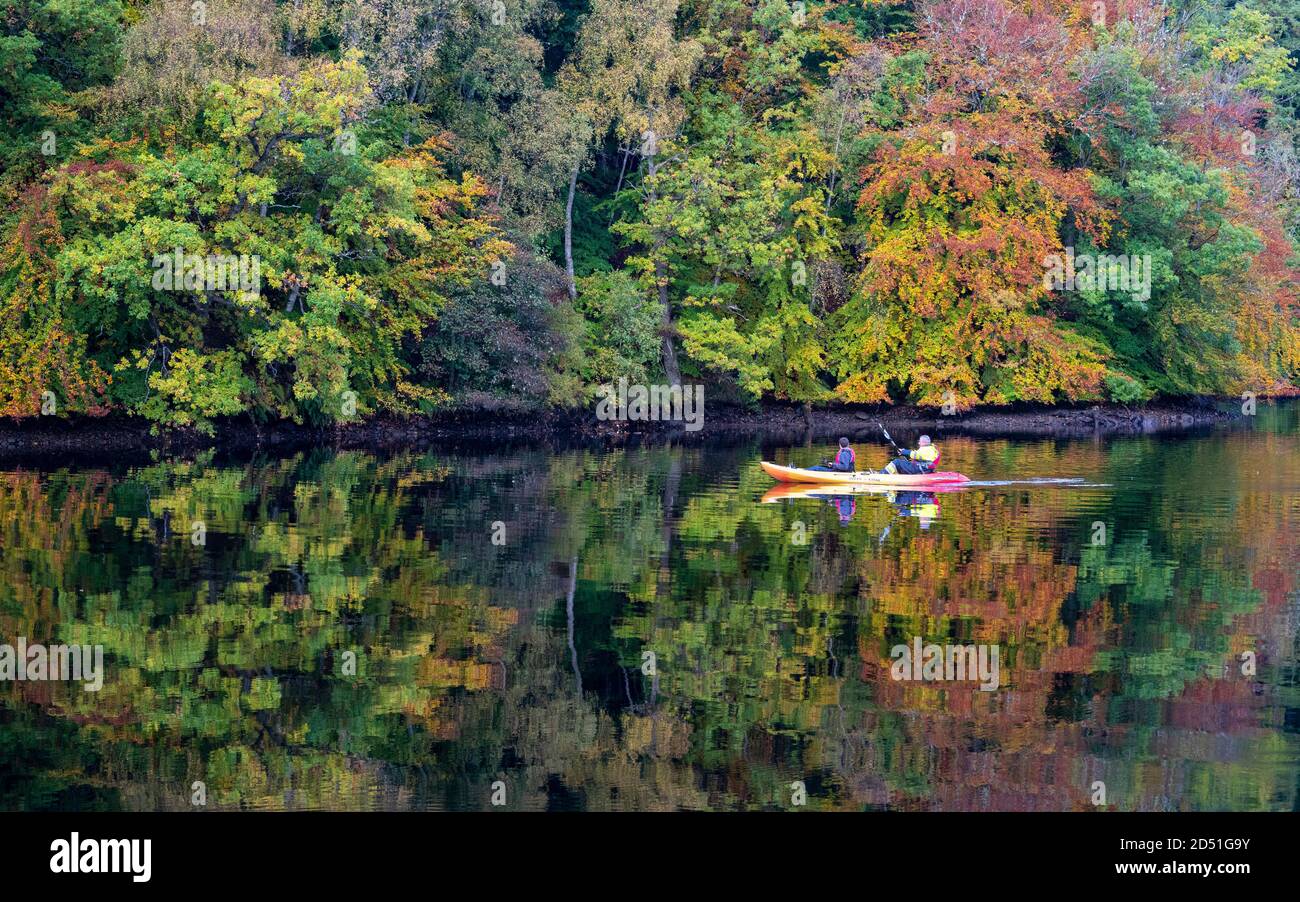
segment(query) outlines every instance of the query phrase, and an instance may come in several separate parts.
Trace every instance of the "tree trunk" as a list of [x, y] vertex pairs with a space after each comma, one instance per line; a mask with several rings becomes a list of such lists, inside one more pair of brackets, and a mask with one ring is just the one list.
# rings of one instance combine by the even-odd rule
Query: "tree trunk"
[[[661, 540], [661, 549], [656, 579], [654, 611], [659, 612], [665, 610], [666, 600], [671, 595], [672, 579], [671, 555], [676, 533], [677, 522], [674, 518], [683, 467], [683, 458], [680, 450], [669, 446], [668, 451], [669, 459], [664, 486], [661, 496], [661, 515], [662, 519]], [[658, 727], [656, 706], [659, 688], [659, 671], [656, 665], [646, 697], [651, 717], [651, 748], [657, 750]], [[660, 625], [659, 613], [652, 618], [652, 628], [657, 629]]]
[[572, 251], [573, 211], [573, 206], [579, 169], [579, 165], [575, 164], [571, 172], [566, 207], [564, 237], [564, 250], [568, 292], [571, 299], [577, 299], [576, 282]]
[[840, 146], [842, 133], [845, 120], [845, 106], [841, 105], [840, 115], [832, 157], [835, 162], [832, 170], [826, 199], [825, 209], [828, 214], [832, 205], [838, 175]]
[[[674, 326], [668, 288], [667, 262], [659, 258], [654, 267], [659, 301], [661, 305], [662, 360], [667, 385], [681, 385], [680, 372], [674, 342]], [[650, 183], [649, 200], [651, 207], [657, 202], [657, 192], [653, 186], [658, 167], [654, 153], [645, 156]], [[666, 239], [659, 239], [656, 244], [657, 255], [661, 255]]]
[[566, 600], [567, 628], [567, 635], [573, 670], [576, 678], [578, 694], [581, 695], [583, 690], [575, 638], [576, 629], [574, 604], [576, 589], [578, 560], [576, 554], [569, 565], [569, 583]]
[[661, 261], [656, 263], [655, 272], [658, 285], [658, 294], [662, 309], [661, 327], [663, 363], [667, 385], [678, 385], [682, 382], [674, 342], [674, 327], [668, 290], [666, 264]]
[[[614, 192], [613, 197], [616, 198], [622, 186], [626, 170], [626, 166], [630, 153], [630, 147], [626, 146], [622, 148], [622, 161], [617, 185]], [[616, 205], [611, 204], [612, 209], [609, 219], [609, 225], [612, 226], [617, 210]]]

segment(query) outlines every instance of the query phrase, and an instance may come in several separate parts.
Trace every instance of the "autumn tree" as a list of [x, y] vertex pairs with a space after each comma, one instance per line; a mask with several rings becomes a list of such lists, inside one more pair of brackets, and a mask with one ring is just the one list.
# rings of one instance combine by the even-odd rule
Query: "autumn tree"
[[896, 391], [924, 405], [964, 409], [976, 404], [1098, 396], [1105, 371], [1103, 350], [1052, 319], [1043, 282], [1043, 259], [1062, 250], [1058, 231], [1069, 216], [1083, 234], [1104, 235], [1105, 221], [1083, 172], [1054, 166], [1052, 143], [1073, 124], [1082, 106], [1078, 86], [1068, 75], [1078, 42], [1046, 6], [1029, 13], [1001, 0], [935, 0], [917, 7], [923, 49], [929, 54], [926, 91], [909, 106], [862, 173], [856, 224], [865, 246], [853, 296], [834, 318], [833, 354], [840, 398], [860, 402], [885, 401]]
[[[89, 354], [114, 373], [115, 400], [161, 423], [210, 427], [213, 416], [248, 412], [331, 422], [369, 409], [412, 410], [439, 400], [436, 392], [408, 381], [404, 345], [435, 317], [452, 285], [488, 277], [489, 263], [506, 252], [491, 223], [474, 211], [488, 189], [470, 176], [455, 182], [444, 176], [434, 141], [408, 148], [366, 137], [361, 116], [368, 102], [366, 74], [354, 54], [337, 63], [321, 63], [290, 75], [213, 84], [202, 139], [160, 155], [146, 147], [103, 144], [89, 150], [93, 165], [72, 164], [51, 175], [49, 192], [64, 199], [66, 213], [47, 223], [59, 252], [44, 265], [56, 299], [69, 298], [85, 331], [95, 320], [105, 325]], [[158, 271], [178, 247], [186, 256], [257, 261], [259, 277], [254, 285], [159, 284]], [[27, 257], [15, 261], [10, 278], [22, 278]], [[75, 215], [88, 204], [98, 211], [92, 218]]]
[[122, 40], [120, 69], [113, 83], [93, 92], [89, 99], [93, 109], [125, 135], [145, 133], [164, 141], [201, 126], [203, 109], [213, 82], [234, 82], [253, 75], [276, 75], [289, 73], [294, 66], [281, 51], [280, 20], [274, 0], [210, 0], [197, 7], [185, 0], [154, 0], [125, 32]]

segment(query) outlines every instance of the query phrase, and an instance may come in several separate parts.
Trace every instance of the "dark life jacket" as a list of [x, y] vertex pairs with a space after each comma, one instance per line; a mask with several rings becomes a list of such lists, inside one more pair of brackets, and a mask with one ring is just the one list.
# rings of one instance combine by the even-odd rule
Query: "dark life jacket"
[[856, 458], [855, 453], [851, 447], [840, 449], [836, 456], [833, 468], [838, 471], [845, 472], [852, 472], [855, 470]]

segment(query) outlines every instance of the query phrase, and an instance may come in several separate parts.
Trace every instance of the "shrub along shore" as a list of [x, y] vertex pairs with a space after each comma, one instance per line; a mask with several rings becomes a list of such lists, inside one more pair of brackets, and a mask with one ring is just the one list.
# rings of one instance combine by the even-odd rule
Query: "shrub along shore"
[[756, 407], [723, 403], [705, 408], [700, 431], [687, 431], [681, 422], [599, 420], [592, 410], [485, 414], [481, 412], [395, 418], [373, 418], [317, 428], [285, 423], [257, 425], [245, 420], [221, 420], [211, 434], [186, 427], [159, 432], [141, 418], [117, 417], [0, 421], [0, 457], [49, 464], [48, 453], [87, 454], [147, 451], [182, 452], [211, 448], [235, 451], [330, 447], [376, 451], [433, 445], [511, 446], [522, 444], [560, 448], [590, 444], [609, 445], [743, 441], [756, 437], [773, 442], [830, 441], [844, 434], [864, 444], [879, 441], [878, 423], [904, 438], [913, 434], [1074, 438], [1193, 431], [1250, 419], [1235, 399], [1194, 398], [1132, 407], [1107, 404], [1079, 406], [1026, 405], [1018, 409], [982, 408], [949, 417], [917, 407], [843, 406], [806, 412], [801, 404], [769, 404]]

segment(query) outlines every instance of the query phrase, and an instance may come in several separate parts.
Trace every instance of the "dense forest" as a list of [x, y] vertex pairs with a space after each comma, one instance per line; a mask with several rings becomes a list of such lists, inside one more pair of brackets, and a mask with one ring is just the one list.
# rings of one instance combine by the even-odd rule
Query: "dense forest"
[[0, 416], [127, 414], [210, 432], [224, 417], [321, 425], [358, 416], [587, 407], [607, 382], [705, 382], [712, 400], [911, 404], [961, 410], [986, 404], [1293, 392], [1300, 375], [1296, 279], [1300, 11], [1285, 0], [1075, 0], [153, 0], [0, 0]]

